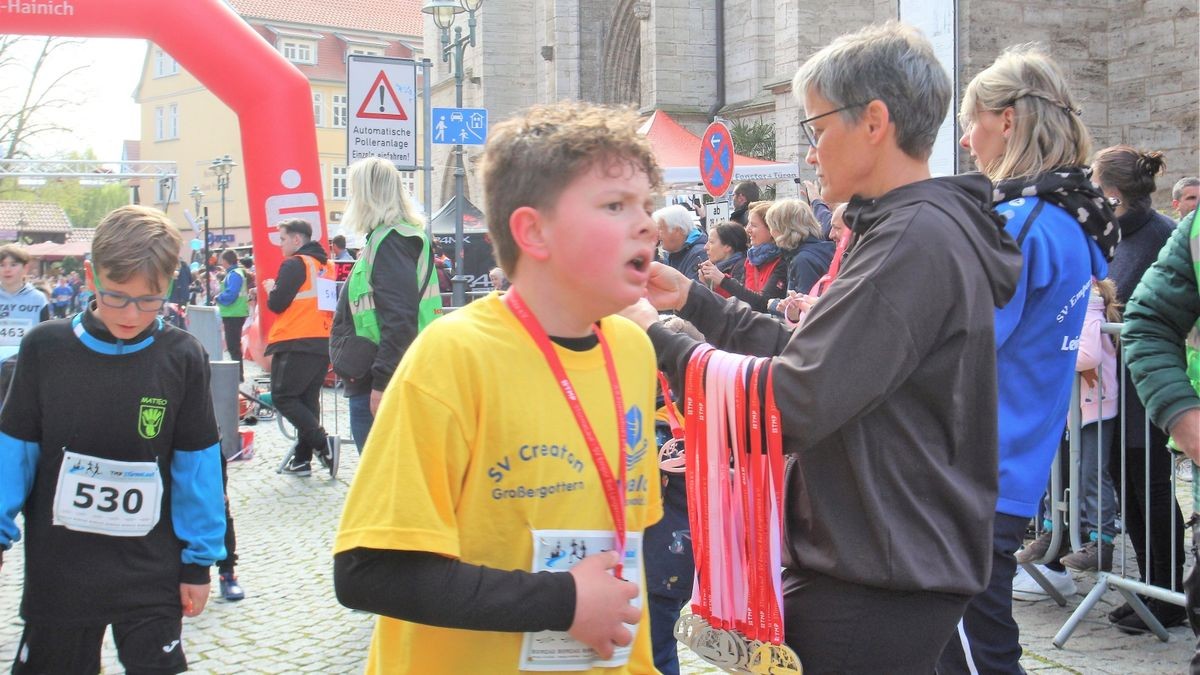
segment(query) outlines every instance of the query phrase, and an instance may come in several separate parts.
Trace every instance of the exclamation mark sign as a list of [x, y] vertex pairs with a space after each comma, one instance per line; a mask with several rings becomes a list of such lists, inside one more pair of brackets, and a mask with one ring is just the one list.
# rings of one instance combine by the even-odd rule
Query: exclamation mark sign
[[385, 112], [384, 99], [384, 86], [381, 84], [379, 87], [379, 112]]

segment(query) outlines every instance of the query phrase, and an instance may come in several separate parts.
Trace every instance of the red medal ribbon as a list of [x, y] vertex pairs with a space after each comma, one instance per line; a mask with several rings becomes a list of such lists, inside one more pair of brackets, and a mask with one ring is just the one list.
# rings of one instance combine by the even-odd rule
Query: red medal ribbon
[[776, 404], [773, 387], [773, 363], [768, 362], [766, 369], [766, 408], [765, 413], [767, 437], [768, 465], [770, 476], [769, 486], [771, 493], [770, 507], [773, 511], [770, 523], [770, 568], [771, 590], [768, 607], [770, 611], [770, 643], [775, 644], [782, 644], [784, 636], [782, 613], [782, 595], [781, 578], [779, 572], [781, 564], [782, 528], [784, 478], [785, 469], [783, 456], [782, 423], [781, 414]]
[[599, 477], [614, 524], [616, 550], [619, 556], [615, 574], [621, 579], [626, 535], [625, 504], [626, 478], [626, 438], [624, 420], [625, 415], [615, 363], [606, 339], [597, 326], [593, 325], [592, 330], [597, 337], [602, 350], [607, 374], [612, 390], [616, 416], [618, 446], [617, 457], [619, 475], [615, 478], [598, 438], [588, 420], [577, 394], [551, 341], [540, 323], [513, 288], [502, 296], [506, 304], [526, 330], [543, 354], [568, 404], [583, 435]]
[[696, 570], [695, 575], [692, 608], [693, 613], [707, 620], [711, 615], [711, 592], [708, 550], [707, 441], [706, 434], [704, 397], [702, 387], [705, 369], [714, 350], [709, 345], [700, 345], [692, 352], [685, 376], [685, 445], [687, 449], [685, 479], [688, 502], [689, 522]]
[[768, 639], [767, 595], [769, 586], [770, 563], [768, 537], [763, 534], [769, 529], [769, 500], [768, 472], [765, 466], [762, 433], [762, 414], [760, 388], [761, 383], [760, 372], [768, 360], [760, 360], [753, 367], [749, 387], [749, 425], [751, 480], [755, 488], [751, 518], [753, 523], [754, 541], [751, 550], [751, 596], [753, 600], [751, 607], [752, 631], [748, 636], [753, 639], [764, 640]]

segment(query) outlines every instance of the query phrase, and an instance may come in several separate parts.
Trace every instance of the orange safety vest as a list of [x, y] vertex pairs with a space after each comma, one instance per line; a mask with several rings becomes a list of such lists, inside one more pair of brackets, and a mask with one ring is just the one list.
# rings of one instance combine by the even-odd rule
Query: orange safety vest
[[329, 338], [333, 319], [333, 311], [319, 311], [315, 279], [320, 275], [330, 279], [335, 279], [335, 270], [333, 264], [328, 262], [321, 266], [313, 257], [306, 255], [297, 255], [306, 266], [306, 275], [291, 304], [273, 323], [268, 338], [268, 344], [306, 338]]

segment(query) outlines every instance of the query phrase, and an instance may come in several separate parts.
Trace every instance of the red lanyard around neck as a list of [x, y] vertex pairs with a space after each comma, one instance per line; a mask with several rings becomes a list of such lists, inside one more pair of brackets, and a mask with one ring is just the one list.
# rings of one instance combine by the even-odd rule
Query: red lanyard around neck
[[616, 549], [619, 557], [615, 575], [621, 576], [626, 534], [625, 509], [626, 469], [626, 450], [624, 420], [624, 410], [617, 373], [611, 351], [602, 331], [593, 325], [592, 329], [602, 349], [607, 374], [612, 390], [616, 416], [619, 475], [615, 478], [598, 438], [588, 420], [578, 396], [550, 339], [540, 323], [513, 288], [502, 296], [505, 303], [526, 330], [542, 353], [556, 380], [568, 404], [583, 435], [599, 477], [614, 524]]

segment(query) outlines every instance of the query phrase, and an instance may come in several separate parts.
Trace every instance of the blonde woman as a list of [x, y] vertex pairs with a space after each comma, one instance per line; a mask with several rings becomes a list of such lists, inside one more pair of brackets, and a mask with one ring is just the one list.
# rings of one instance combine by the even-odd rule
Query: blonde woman
[[778, 246], [788, 252], [788, 290], [798, 293], [808, 293], [819, 279], [828, 271], [836, 245], [822, 237], [821, 226], [808, 203], [798, 199], [785, 199], [773, 203], [766, 215], [767, 224], [775, 235], [775, 240]]
[[[964, 131], [961, 141], [983, 173], [994, 182], [994, 204], [1008, 234], [1021, 246], [1024, 262], [1015, 296], [994, 314], [998, 393], [999, 489], [994, 523], [991, 575], [988, 588], [969, 603], [956, 636], [944, 651], [937, 672], [1020, 673], [1019, 629], [1012, 617], [1012, 598], [1023, 593], [1046, 595], [1023, 570], [1014, 582], [1017, 561], [1034, 563], [1047, 556], [1048, 537], [1028, 545], [1015, 560], [1013, 553], [1022, 543], [1026, 524], [1035, 516], [1062, 433], [1075, 372], [1076, 347], [1083, 325], [1088, 303], [1077, 301], [1088, 294], [1092, 277], [1103, 278], [1119, 237], [1115, 218], [1101, 192], [1091, 183], [1087, 160], [1092, 142], [1060, 67], [1035, 45], [1009, 48], [970, 82], [963, 96], [960, 118]], [[1076, 592], [1071, 574], [1059, 566], [1058, 571], [1042, 568], [1048, 579], [1065, 595]]]
[[429, 284], [433, 269], [431, 247], [424, 229], [424, 221], [404, 186], [401, 175], [389, 161], [373, 157], [357, 161], [348, 168], [349, 202], [341, 225], [348, 232], [365, 236], [365, 241], [339, 299], [330, 339], [331, 358], [335, 370], [343, 378], [350, 411], [351, 432], [360, 453], [363, 449], [383, 393], [401, 359], [419, 331], [441, 309], [437, 283]]

